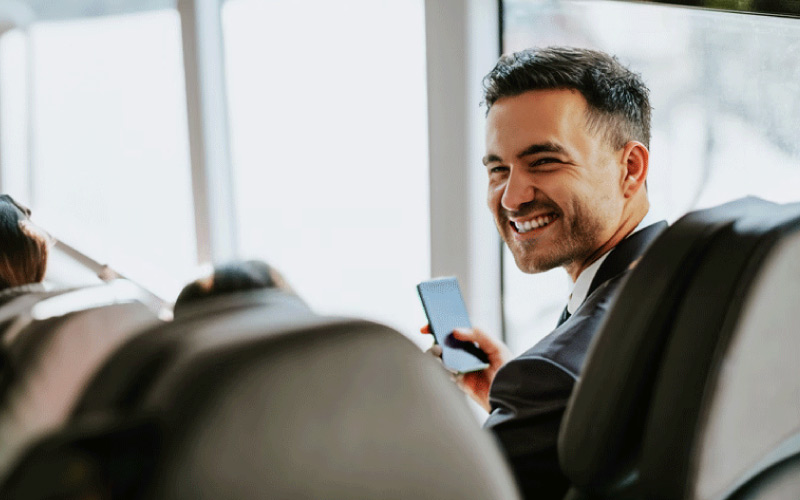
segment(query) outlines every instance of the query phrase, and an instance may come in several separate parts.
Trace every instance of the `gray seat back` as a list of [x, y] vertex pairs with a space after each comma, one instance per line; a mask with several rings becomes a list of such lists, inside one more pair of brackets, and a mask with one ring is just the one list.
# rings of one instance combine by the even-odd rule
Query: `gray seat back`
[[200, 300], [184, 309], [183, 314], [169, 322], [155, 325], [124, 344], [100, 368], [75, 406], [72, 419], [81, 419], [95, 415], [104, 416], [112, 413], [129, 414], [140, 410], [143, 398], [150, 392], [152, 387], [174, 363], [177, 356], [206, 332], [210, 331], [224, 341], [236, 339], [242, 341], [263, 336], [265, 325], [271, 328], [301, 328], [307, 321], [316, 321], [316, 317], [299, 298], [276, 289], [263, 289], [229, 294]]
[[268, 329], [260, 338], [241, 334], [237, 340], [227, 341], [221, 335], [222, 324], [194, 333], [195, 343], [175, 360], [172, 370], [157, 383], [144, 404], [143, 412], [162, 415], [170, 437], [148, 495], [153, 498], [180, 499], [231, 498], [324, 498], [331, 499], [376, 498], [500, 499], [517, 498], [514, 482], [503, 459], [487, 431], [480, 428], [464, 399], [439, 364], [394, 330], [370, 322], [320, 318], [297, 327]]
[[[200, 313], [137, 335], [108, 360], [88, 388], [99, 396], [86, 395], [67, 428], [48, 436], [29, 449], [0, 488], [2, 498], [31, 500], [69, 494], [76, 496], [112, 491], [114, 498], [200, 499], [209, 498], [259, 499], [263, 498], [518, 499], [515, 482], [494, 440], [479, 424], [464, 398], [437, 361], [393, 329], [367, 321], [318, 317], [293, 300], [262, 292], [230, 299], [213, 314]], [[87, 471], [84, 481], [67, 481], [65, 471], [77, 468]]]
[[130, 290], [122, 282], [70, 291], [39, 300], [24, 312], [20, 312], [3, 337], [4, 364], [0, 371], [0, 471], [7, 468], [24, 446], [40, 435], [64, 424], [72, 408], [91, 377], [100, 365], [119, 345], [142, 329], [159, 321], [154, 312], [137, 300]]

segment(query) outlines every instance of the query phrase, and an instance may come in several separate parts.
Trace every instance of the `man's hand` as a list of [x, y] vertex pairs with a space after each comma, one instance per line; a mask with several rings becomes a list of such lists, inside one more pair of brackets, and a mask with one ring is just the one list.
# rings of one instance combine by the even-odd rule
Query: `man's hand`
[[[488, 335], [481, 330], [473, 328], [474, 329], [456, 329], [452, 334], [455, 339], [475, 343], [488, 357], [489, 367], [484, 370], [457, 375], [455, 379], [460, 388], [488, 412], [492, 411], [489, 402], [489, 390], [497, 372], [512, 356], [510, 350], [501, 342]], [[436, 345], [428, 350], [441, 357], [441, 348]], [[428, 325], [419, 330], [423, 333], [431, 333]]]

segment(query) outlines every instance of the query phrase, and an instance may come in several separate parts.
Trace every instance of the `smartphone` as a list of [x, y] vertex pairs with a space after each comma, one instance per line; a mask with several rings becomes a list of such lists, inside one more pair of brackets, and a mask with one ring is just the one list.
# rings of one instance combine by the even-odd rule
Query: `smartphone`
[[453, 277], [444, 277], [422, 282], [416, 286], [435, 341], [442, 347], [442, 360], [445, 367], [451, 371], [458, 373], [464, 373], [482, 370], [489, 366], [488, 359], [484, 352], [471, 342], [457, 340], [451, 334], [455, 328], [472, 328], [469, 319], [457, 279]]

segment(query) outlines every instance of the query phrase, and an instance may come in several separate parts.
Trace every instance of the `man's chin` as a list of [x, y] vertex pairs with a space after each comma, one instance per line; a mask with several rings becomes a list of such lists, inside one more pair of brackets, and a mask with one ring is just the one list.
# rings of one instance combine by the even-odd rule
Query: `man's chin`
[[512, 251], [515, 258], [515, 262], [518, 268], [523, 272], [527, 274], [536, 274], [548, 271], [564, 265], [565, 263], [564, 259], [549, 258], [526, 256], [519, 256]]

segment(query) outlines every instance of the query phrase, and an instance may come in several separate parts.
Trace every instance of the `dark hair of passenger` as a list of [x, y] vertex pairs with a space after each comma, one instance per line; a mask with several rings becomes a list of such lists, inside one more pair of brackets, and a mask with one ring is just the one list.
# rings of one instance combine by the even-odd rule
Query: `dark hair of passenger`
[[49, 235], [30, 221], [30, 210], [17, 202], [11, 197], [5, 194], [0, 196], [0, 290], [43, 281], [46, 272], [51, 241]]
[[215, 267], [210, 275], [196, 280], [186, 285], [179, 294], [175, 302], [174, 315], [178, 316], [187, 306], [194, 303], [198, 300], [243, 291], [271, 288], [278, 288], [289, 290], [281, 275], [265, 262], [257, 260], [249, 260], [247, 261], [237, 261], [224, 264]]
[[502, 56], [494, 68], [483, 80], [484, 92], [484, 103], [488, 111], [497, 100], [506, 97], [514, 97], [533, 90], [563, 89], [579, 91], [586, 100], [590, 109], [587, 118], [589, 129], [604, 133], [606, 139], [614, 149], [619, 149], [632, 140], [639, 141], [649, 148], [651, 107], [649, 100], [649, 92], [640, 75], [627, 69], [614, 57], [596, 50], [567, 47], [531, 48]]

